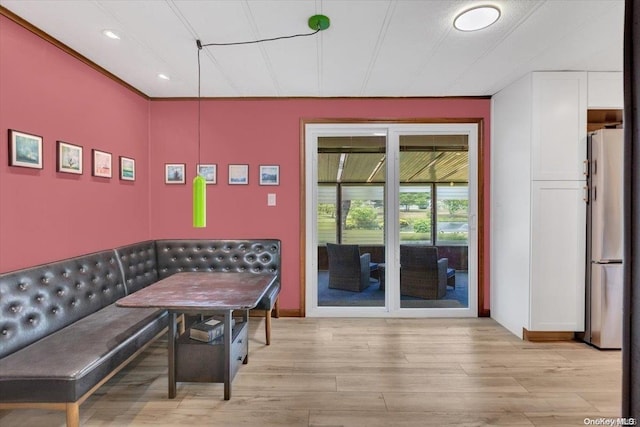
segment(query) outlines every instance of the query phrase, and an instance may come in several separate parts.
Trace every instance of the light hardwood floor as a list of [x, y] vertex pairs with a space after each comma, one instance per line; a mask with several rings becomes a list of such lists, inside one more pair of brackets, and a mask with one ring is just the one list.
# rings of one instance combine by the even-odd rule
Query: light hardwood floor
[[[80, 408], [81, 424], [85, 426], [223, 426], [227, 427], [298, 426], [332, 427], [337, 426], [395, 427], [420, 426], [583, 426], [585, 418], [618, 417], [620, 412], [621, 354], [617, 351], [600, 351], [579, 342], [533, 343], [520, 340], [490, 319], [337, 319], [285, 318], [273, 319], [272, 346], [264, 346], [264, 319], [250, 318], [249, 365], [243, 365], [233, 383], [231, 401], [223, 401], [223, 384], [179, 383], [176, 400], [167, 399], [166, 340], [161, 339], [89, 398]], [[64, 426], [64, 414], [60, 412], [18, 410], [0, 412], [0, 426]]]

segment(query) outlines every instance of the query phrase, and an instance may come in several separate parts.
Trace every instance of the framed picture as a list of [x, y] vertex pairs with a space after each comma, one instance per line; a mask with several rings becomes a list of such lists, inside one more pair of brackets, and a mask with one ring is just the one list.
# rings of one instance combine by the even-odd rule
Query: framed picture
[[279, 165], [260, 165], [260, 178], [259, 185], [279, 185]]
[[61, 172], [75, 174], [83, 174], [83, 148], [80, 146], [61, 141], [57, 141], [57, 152], [56, 171]]
[[34, 135], [10, 129], [9, 130], [9, 165], [14, 166], [41, 169], [43, 168], [43, 155], [42, 151], [43, 139], [41, 136]]
[[120, 179], [128, 181], [135, 181], [135, 160], [131, 158], [121, 156], [119, 157], [120, 169]]
[[92, 175], [97, 177], [112, 178], [112, 155], [111, 153], [93, 149], [92, 152], [93, 153], [92, 160]]
[[228, 184], [235, 185], [244, 185], [248, 184], [248, 176], [249, 166], [246, 164], [228, 164]]
[[217, 164], [197, 164], [197, 174], [204, 177], [207, 184], [217, 184]]
[[185, 184], [186, 180], [185, 178], [185, 174], [186, 164], [165, 164], [165, 184]]

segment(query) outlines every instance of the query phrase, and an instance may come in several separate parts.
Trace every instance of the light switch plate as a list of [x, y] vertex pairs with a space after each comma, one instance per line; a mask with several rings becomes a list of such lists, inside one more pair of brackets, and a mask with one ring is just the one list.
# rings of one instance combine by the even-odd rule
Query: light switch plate
[[276, 206], [276, 194], [274, 193], [268, 193], [267, 201], [267, 205], [270, 206]]

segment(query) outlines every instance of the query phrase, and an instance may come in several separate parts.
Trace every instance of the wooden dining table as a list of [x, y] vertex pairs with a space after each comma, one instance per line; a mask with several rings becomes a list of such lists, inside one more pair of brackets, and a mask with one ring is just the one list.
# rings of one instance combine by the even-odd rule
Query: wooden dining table
[[[224, 375], [224, 399], [229, 400], [231, 396], [231, 384], [233, 377], [231, 354], [233, 336], [232, 321], [233, 311], [242, 311], [242, 327], [248, 327], [248, 311], [256, 306], [269, 287], [277, 277], [273, 275], [242, 272], [185, 272], [174, 274], [125, 297], [117, 301], [117, 306], [136, 308], [151, 308], [166, 309], [169, 315], [168, 336], [168, 398], [176, 398], [176, 343], [178, 338], [177, 321], [179, 315], [200, 315], [204, 316], [215, 315], [223, 316]], [[248, 362], [248, 340], [244, 341], [243, 364]], [[212, 359], [211, 363], [219, 362]]]

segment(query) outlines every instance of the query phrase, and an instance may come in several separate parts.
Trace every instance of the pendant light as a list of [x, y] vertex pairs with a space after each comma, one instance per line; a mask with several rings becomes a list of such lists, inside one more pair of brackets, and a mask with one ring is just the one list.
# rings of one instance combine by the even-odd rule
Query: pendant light
[[[308, 19], [307, 25], [314, 31], [310, 33], [298, 34], [256, 40], [239, 42], [221, 43], [210, 43], [203, 45], [200, 40], [196, 40], [198, 65], [198, 165], [200, 164], [201, 148], [201, 128], [200, 124], [201, 120], [201, 71], [200, 52], [203, 47], [212, 46], [229, 46], [250, 44], [274, 41], [299, 37], [313, 36], [321, 31], [328, 29], [330, 25], [330, 19], [324, 15], [314, 15]], [[206, 180], [198, 172], [193, 181], [193, 228], [202, 228], [206, 227]]]
[[[197, 170], [198, 172], [194, 178], [193, 183], [193, 228], [202, 228], [206, 227], [206, 179], [200, 175], [198, 166]], [[198, 130], [198, 165], [200, 165], [201, 153], [201, 76], [200, 53], [202, 46], [200, 40], [195, 40], [198, 48], [197, 56], [198, 54], [198, 118], [197, 122]]]

